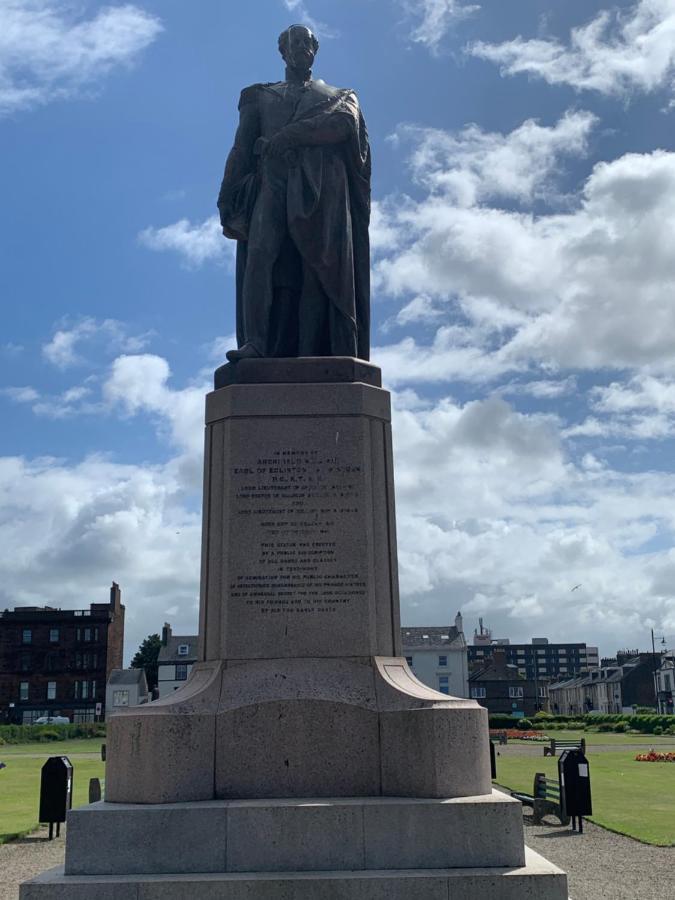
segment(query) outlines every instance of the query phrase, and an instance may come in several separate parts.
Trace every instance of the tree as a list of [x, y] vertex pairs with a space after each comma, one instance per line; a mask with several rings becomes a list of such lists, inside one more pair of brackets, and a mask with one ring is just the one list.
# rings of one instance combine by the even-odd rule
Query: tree
[[142, 642], [131, 662], [131, 667], [144, 669], [148, 685], [148, 689], [150, 692], [157, 686], [158, 680], [158, 658], [162, 643], [161, 637], [157, 634], [151, 634]]

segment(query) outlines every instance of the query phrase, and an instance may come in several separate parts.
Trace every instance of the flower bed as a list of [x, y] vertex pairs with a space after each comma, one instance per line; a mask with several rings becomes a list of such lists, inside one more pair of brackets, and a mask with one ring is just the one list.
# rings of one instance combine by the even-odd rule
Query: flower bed
[[647, 753], [638, 754], [635, 759], [641, 762], [675, 762], [675, 752], [662, 752], [651, 750]]
[[539, 742], [548, 742], [550, 738], [538, 731], [513, 729], [490, 729], [490, 737], [497, 737], [502, 734], [506, 735], [507, 739], [512, 740], [525, 740]]

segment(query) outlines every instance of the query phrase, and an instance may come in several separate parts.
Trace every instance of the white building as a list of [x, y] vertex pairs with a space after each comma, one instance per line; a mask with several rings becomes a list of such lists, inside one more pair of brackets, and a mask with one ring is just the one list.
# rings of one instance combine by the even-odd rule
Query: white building
[[198, 637], [194, 635], [173, 635], [171, 626], [165, 622], [162, 632], [162, 644], [158, 658], [158, 690], [160, 699], [171, 694], [185, 683], [198, 657]]
[[105, 705], [106, 717], [118, 710], [148, 702], [148, 687], [145, 672], [142, 668], [130, 668], [128, 669], [113, 669], [106, 685], [106, 701]]
[[456, 617], [454, 626], [401, 627], [403, 653], [410, 667], [419, 680], [442, 693], [457, 697], [468, 697], [468, 668], [467, 647], [463, 632], [462, 616], [459, 612]]
[[661, 657], [659, 666], [656, 672], [657, 691], [658, 701], [658, 712], [661, 714], [673, 714], [674, 710], [675, 690], [675, 651], [667, 651]]

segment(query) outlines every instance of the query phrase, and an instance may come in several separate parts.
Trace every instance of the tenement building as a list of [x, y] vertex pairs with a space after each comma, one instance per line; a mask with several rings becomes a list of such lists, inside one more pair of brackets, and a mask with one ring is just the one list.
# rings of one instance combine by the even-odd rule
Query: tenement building
[[0, 722], [28, 725], [43, 716], [65, 716], [73, 722], [93, 721], [104, 717], [106, 684], [113, 669], [122, 668], [125, 608], [121, 603], [121, 590], [113, 581], [109, 603], [92, 603], [88, 609], [66, 610], [49, 607], [26, 606], [0, 612]]

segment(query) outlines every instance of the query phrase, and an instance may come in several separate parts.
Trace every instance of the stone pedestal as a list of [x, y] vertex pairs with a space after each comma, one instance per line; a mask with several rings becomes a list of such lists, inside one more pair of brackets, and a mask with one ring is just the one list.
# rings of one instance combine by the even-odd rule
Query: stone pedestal
[[[75, 900], [94, 890], [116, 898], [167, 896], [167, 884], [182, 885], [177, 896], [240, 898], [465, 898], [566, 898], [566, 876], [524, 851], [520, 804], [491, 790], [486, 711], [472, 700], [447, 697], [419, 683], [401, 657], [389, 395], [381, 389], [378, 368], [350, 359], [246, 360], [217, 372], [218, 389], [207, 397], [200, 645], [200, 660], [185, 687], [166, 699], [115, 714], [109, 720], [105, 802], [70, 814], [65, 873], [53, 873], [22, 887], [22, 899], [61, 896], [62, 887]], [[133, 851], [109, 853], [129, 841]]]

